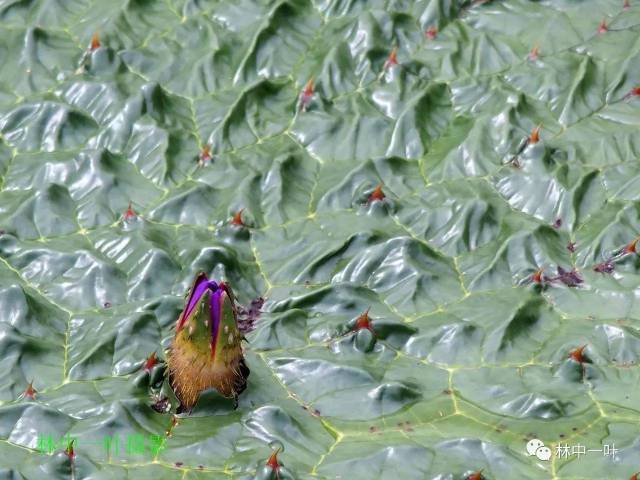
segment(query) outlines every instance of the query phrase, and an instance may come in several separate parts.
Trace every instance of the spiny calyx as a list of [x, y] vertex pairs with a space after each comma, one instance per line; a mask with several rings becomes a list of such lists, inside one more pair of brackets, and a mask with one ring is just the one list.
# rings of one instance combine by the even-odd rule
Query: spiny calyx
[[246, 387], [249, 370], [244, 361], [241, 343], [244, 337], [238, 329], [235, 299], [231, 288], [223, 282], [210, 281], [205, 273], [201, 272], [197, 276], [189, 292], [185, 306], [177, 321], [175, 337], [168, 353], [167, 359], [170, 382], [183, 410], [190, 410], [196, 403], [201, 392], [209, 388], [215, 388], [220, 394], [237, 402], [237, 397]]

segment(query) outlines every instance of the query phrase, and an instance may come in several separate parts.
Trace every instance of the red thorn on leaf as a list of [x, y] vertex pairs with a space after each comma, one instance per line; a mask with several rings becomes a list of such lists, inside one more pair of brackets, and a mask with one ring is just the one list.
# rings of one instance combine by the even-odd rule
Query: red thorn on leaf
[[438, 28], [435, 26], [433, 26], [431, 27], [425, 31], [425, 36], [430, 40], [434, 40], [436, 37], [438, 33]]
[[626, 98], [640, 96], [640, 87], [635, 87], [630, 90], [630, 92], [624, 97]]
[[281, 449], [277, 448], [271, 455], [268, 460], [267, 459], [266, 465], [271, 468], [274, 473], [275, 471], [276, 477], [277, 478], [279, 478], [279, 473], [281, 466], [278, 460], [277, 456]]
[[244, 207], [234, 214], [231, 220], [231, 224], [233, 225], [240, 226], [245, 226], [245, 225], [242, 219], [242, 214], [244, 210]]
[[535, 144], [539, 142], [540, 138], [540, 132], [541, 124], [540, 124], [533, 129], [529, 137], [529, 143], [531, 144]]
[[366, 308], [368, 309], [360, 315], [356, 320], [353, 330], [356, 332], [363, 329], [367, 329], [373, 333], [375, 333], [374, 329], [369, 316], [369, 312], [370, 308]]
[[623, 6], [623, 10], [627, 10], [631, 8], [630, 1], [631, 0], [624, 0]]
[[382, 184], [378, 184], [374, 190], [369, 196], [367, 202], [369, 204], [376, 200], [381, 201], [385, 200], [385, 195], [382, 189]]
[[603, 34], [607, 32], [608, 30], [608, 26], [605, 18], [600, 23], [597, 31], [599, 34]]
[[543, 269], [540, 269], [533, 273], [532, 278], [532, 282], [537, 284], [541, 284], [543, 281]]
[[101, 42], [99, 36], [99, 35], [96, 31], [92, 36], [90, 44], [90, 51], [94, 51], [99, 48], [101, 47]]
[[537, 45], [533, 47], [529, 53], [528, 58], [531, 61], [535, 61], [538, 59], [539, 55], [539, 48]]
[[314, 94], [314, 80], [312, 76], [307, 82], [300, 96], [299, 106], [304, 112], [311, 101]]
[[313, 95], [314, 91], [314, 79], [310, 78], [307, 82], [304, 89], [303, 94], [304, 96], [308, 96], [309, 97]]
[[206, 144], [202, 147], [202, 148], [199, 155], [199, 160], [201, 164], [204, 164], [210, 161], [212, 158], [210, 145]]
[[71, 463], [73, 463], [75, 459], [76, 454], [74, 450], [74, 446], [75, 439], [72, 439], [71, 441], [65, 450], [64, 454], [65, 453], [69, 459]]
[[631, 476], [629, 480], [640, 480], [639, 478], [640, 472], [639, 472], [635, 473], [635, 474]]
[[638, 237], [624, 247], [624, 253], [627, 254], [637, 253], [637, 244], [639, 240], [640, 242], [640, 237]]
[[567, 250], [572, 253], [574, 253], [576, 250], [576, 242], [569, 242], [567, 245]]
[[37, 392], [34, 388], [33, 385], [33, 380], [29, 382], [29, 383], [23, 394], [23, 398], [27, 398], [35, 401], [35, 397]]
[[562, 226], [562, 220], [561, 218], [557, 218], [552, 225], [553, 228], [558, 229]]
[[582, 364], [586, 362], [586, 358], [583, 352], [587, 346], [588, 345], [584, 345], [582, 346], [577, 348], [569, 352], [568, 358], [572, 359], [582, 365]]
[[398, 48], [394, 47], [390, 53], [386, 61], [385, 62], [383, 69], [385, 70], [393, 66], [398, 65], [397, 56], [397, 52]]
[[473, 473], [467, 477], [467, 480], [483, 480], [482, 470], [480, 470], [478, 471]]
[[123, 216], [124, 221], [129, 221], [137, 216], [133, 208], [132, 209], [132, 204], [130, 201], [128, 207]]
[[146, 360], [144, 366], [144, 370], [147, 371], [151, 371], [153, 367], [157, 364], [158, 364], [158, 360], [156, 354], [156, 352], [153, 352]]

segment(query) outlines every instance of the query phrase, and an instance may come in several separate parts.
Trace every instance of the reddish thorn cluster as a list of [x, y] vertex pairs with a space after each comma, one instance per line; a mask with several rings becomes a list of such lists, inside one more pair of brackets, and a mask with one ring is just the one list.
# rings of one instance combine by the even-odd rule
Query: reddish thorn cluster
[[562, 220], [561, 218], [557, 218], [552, 225], [553, 228], [558, 229], [562, 226]]
[[425, 31], [425, 36], [430, 40], [434, 40], [436, 37], [438, 33], [438, 29], [436, 26], [432, 26]]
[[156, 352], [153, 352], [146, 360], [144, 364], [144, 370], [147, 371], [151, 371], [154, 366], [159, 363], [156, 354]]
[[576, 242], [572, 242], [570, 241], [567, 245], [567, 247], [566, 247], [569, 252], [574, 253], [576, 250]]
[[584, 345], [582, 346], [577, 348], [569, 352], [568, 358], [569, 358], [577, 362], [582, 365], [582, 364], [586, 362], [587, 360], [584, 354], [584, 351], [587, 346], [588, 345]]
[[623, 6], [623, 10], [627, 10], [631, 8], [630, 1], [631, 0], [624, 0]]
[[378, 184], [375, 188], [373, 192], [369, 195], [367, 202], [367, 204], [369, 204], [375, 201], [382, 201], [385, 199], [385, 195], [382, 189], [382, 184]]
[[631, 478], [630, 476], [630, 480], [639, 480], [639, 478], [640, 472], [635, 473]]
[[242, 214], [244, 210], [244, 208], [243, 208], [234, 214], [231, 220], [231, 225], [240, 226], [245, 226], [245, 225], [242, 219]]
[[540, 131], [541, 125], [537, 125], [532, 131], [529, 137], [529, 143], [531, 144], [535, 144], [539, 142], [540, 138]]
[[137, 215], [132, 207], [132, 203], [130, 201], [128, 207], [123, 216], [124, 221], [128, 221], [135, 218]]
[[66, 448], [64, 453], [66, 454], [72, 464], [74, 462], [76, 455], [75, 451], [74, 450], [74, 446], [75, 439], [72, 439], [67, 448]]
[[90, 51], [94, 51], [99, 48], [101, 47], [101, 42], [99, 36], [99, 35], [96, 31], [92, 36], [90, 44]]
[[608, 27], [607, 23], [605, 19], [603, 19], [600, 23], [597, 30], [598, 34], [603, 34], [607, 32], [608, 31]]
[[397, 56], [397, 52], [398, 48], [394, 47], [390, 53], [386, 61], [385, 62], [383, 69], [385, 70], [393, 66], [398, 65]]
[[471, 474], [467, 477], [467, 480], [483, 480], [482, 470], [480, 470]]
[[563, 283], [569, 287], [575, 287], [583, 283], [583, 280], [575, 268], [570, 271], [564, 270], [562, 267], [558, 266], [557, 270], [558, 276], [547, 279], [552, 282], [559, 281]]
[[369, 312], [370, 308], [366, 308], [368, 309], [360, 315], [356, 320], [355, 324], [352, 331], [356, 332], [363, 329], [367, 329], [375, 334], [375, 332], [369, 316]]
[[35, 397], [37, 392], [34, 388], [33, 385], [33, 380], [29, 382], [29, 383], [23, 394], [23, 398], [28, 398], [35, 401]]
[[593, 271], [604, 274], [611, 274], [615, 269], [615, 265], [617, 261], [622, 259], [628, 255], [638, 254], [637, 247], [638, 243], [640, 240], [639, 236], [622, 248], [613, 253], [611, 257], [602, 262], [598, 263], [593, 266]]
[[276, 476], [276, 478], [279, 478], [279, 472], [281, 468], [281, 466], [278, 460], [277, 456], [281, 449], [277, 448], [271, 455], [268, 460], [267, 459], [266, 465], [272, 469]]
[[531, 61], [535, 61], [538, 59], [539, 55], [539, 48], [537, 45], [533, 47], [529, 53], [528, 58]]
[[199, 163], [204, 164], [210, 161], [211, 161], [212, 157], [211, 153], [211, 149], [210, 145], [206, 144], [201, 148], [201, 150], [199, 156]]

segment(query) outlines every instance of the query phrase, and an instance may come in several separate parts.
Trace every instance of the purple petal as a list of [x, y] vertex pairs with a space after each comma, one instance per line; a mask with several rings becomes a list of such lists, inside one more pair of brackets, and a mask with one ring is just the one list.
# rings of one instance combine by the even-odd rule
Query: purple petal
[[209, 281], [198, 284], [194, 291], [194, 292], [190, 299], [185, 312], [185, 317], [188, 317], [192, 312], [198, 302], [207, 289], [214, 291], [218, 288], [217, 284], [213, 281]]
[[178, 330], [182, 327], [193, 311], [195, 307], [207, 289], [216, 290], [218, 287], [217, 283], [213, 281], [209, 281], [206, 274], [202, 273], [196, 279], [186, 306], [182, 314], [179, 319], [178, 326]]
[[215, 354], [215, 346], [219, 331], [222, 313], [222, 303], [221, 298], [224, 291], [222, 288], [218, 288], [212, 293], [210, 301], [211, 323], [211, 338], [210, 342], [211, 348], [211, 353], [213, 357]]

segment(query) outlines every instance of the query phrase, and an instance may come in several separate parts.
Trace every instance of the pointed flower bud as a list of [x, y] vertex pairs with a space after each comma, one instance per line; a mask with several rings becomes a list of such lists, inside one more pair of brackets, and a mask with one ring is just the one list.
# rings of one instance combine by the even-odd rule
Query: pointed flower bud
[[235, 301], [231, 288], [223, 282], [218, 283], [209, 280], [203, 271], [196, 278], [190, 291], [183, 311], [177, 320], [175, 337], [169, 352], [167, 359], [171, 384], [183, 407], [188, 410], [194, 406], [201, 392], [209, 388], [214, 388], [223, 396], [235, 399], [246, 387], [246, 382], [249, 372], [244, 360], [241, 344], [243, 338], [238, 328]]

